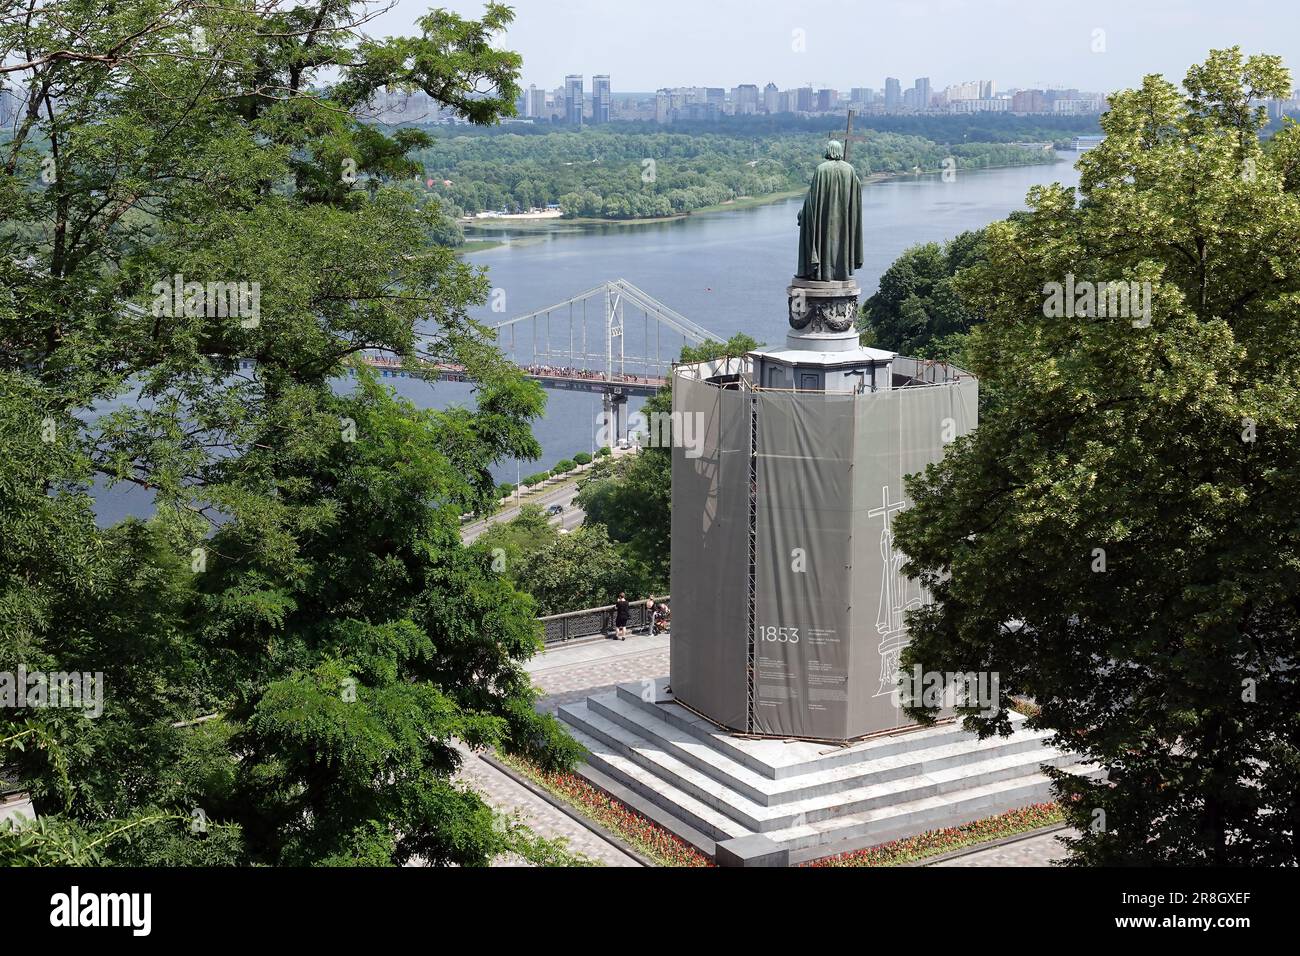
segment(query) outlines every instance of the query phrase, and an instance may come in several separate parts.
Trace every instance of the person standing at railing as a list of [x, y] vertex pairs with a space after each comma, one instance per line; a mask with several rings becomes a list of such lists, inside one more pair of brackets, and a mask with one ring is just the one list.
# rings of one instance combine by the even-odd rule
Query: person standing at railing
[[630, 612], [630, 608], [625, 593], [620, 592], [615, 607], [615, 618], [616, 634], [619, 640], [625, 641], [627, 628]]

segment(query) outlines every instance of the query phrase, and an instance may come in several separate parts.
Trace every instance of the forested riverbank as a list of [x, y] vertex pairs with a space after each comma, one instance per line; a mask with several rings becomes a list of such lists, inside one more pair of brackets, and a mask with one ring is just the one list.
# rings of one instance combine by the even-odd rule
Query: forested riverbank
[[[425, 168], [426, 186], [453, 215], [490, 211], [518, 212], [556, 205], [567, 219], [620, 221], [669, 218], [737, 203], [750, 204], [802, 190], [821, 156], [827, 132], [782, 133], [760, 138], [717, 134], [691, 135], [663, 132], [616, 132], [587, 130], [538, 134], [459, 135], [439, 138], [411, 155]], [[986, 168], [1055, 162], [1052, 150], [1004, 143], [973, 142], [944, 144], [915, 135], [863, 131], [867, 139], [854, 145], [850, 159], [864, 179], [909, 173]]]

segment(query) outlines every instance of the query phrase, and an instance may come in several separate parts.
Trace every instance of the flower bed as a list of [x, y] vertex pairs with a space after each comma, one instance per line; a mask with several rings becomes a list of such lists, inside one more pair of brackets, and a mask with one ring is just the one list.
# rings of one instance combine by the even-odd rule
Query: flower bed
[[893, 866], [917, 861], [989, 841], [1019, 834], [1062, 822], [1064, 818], [1059, 806], [1052, 801], [1028, 806], [947, 829], [937, 830], [875, 846], [810, 862], [805, 866], [824, 867]]
[[573, 773], [544, 771], [518, 757], [498, 752], [495, 757], [540, 787], [571, 806], [584, 816], [600, 824], [659, 865], [677, 867], [707, 867], [713, 865], [712, 861], [677, 836], [634, 811]]

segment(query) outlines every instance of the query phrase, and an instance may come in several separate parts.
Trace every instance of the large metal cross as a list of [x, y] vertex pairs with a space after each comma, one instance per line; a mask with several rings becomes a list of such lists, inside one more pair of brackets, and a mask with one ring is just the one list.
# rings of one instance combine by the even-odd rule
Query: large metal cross
[[868, 137], [865, 135], [856, 135], [852, 133], [853, 122], [855, 115], [855, 110], [849, 109], [847, 115], [846, 131], [844, 135], [844, 160], [847, 162], [850, 158], [850, 150], [851, 142], [855, 140], [861, 140], [865, 141]]

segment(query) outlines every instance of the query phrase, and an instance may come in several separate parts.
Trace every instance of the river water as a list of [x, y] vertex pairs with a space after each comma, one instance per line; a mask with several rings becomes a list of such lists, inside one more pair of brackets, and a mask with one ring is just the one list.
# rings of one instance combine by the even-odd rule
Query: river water
[[[560, 222], [513, 232], [508, 226], [470, 237], [502, 240], [506, 245], [466, 255], [469, 262], [486, 269], [496, 293], [496, 312], [489, 303], [474, 314], [486, 325], [544, 308], [615, 278], [622, 278], [723, 339], [744, 331], [763, 344], [783, 343], [787, 326], [785, 289], [796, 266], [799, 198], [762, 206], [701, 214], [656, 224], [576, 226]], [[1076, 152], [1058, 152], [1058, 164], [959, 172], [950, 183], [937, 174], [871, 183], [863, 191], [865, 263], [858, 277], [864, 299], [873, 292], [882, 273], [907, 247], [924, 242], [941, 242], [1022, 209], [1030, 186], [1055, 182], [1077, 187]], [[600, 422], [601, 398], [586, 393], [549, 391], [545, 417], [533, 426], [544, 453], [538, 462], [504, 462], [494, 469], [501, 482], [548, 468], [579, 451], [593, 451]], [[428, 382], [393, 375], [384, 380], [420, 407], [440, 408], [474, 402], [472, 385]], [[99, 496], [99, 520], [109, 522], [149, 509], [138, 493], [121, 486]], [[665, 356], [674, 358], [682, 340], [664, 339]], [[628, 312], [629, 327], [641, 321]]]

